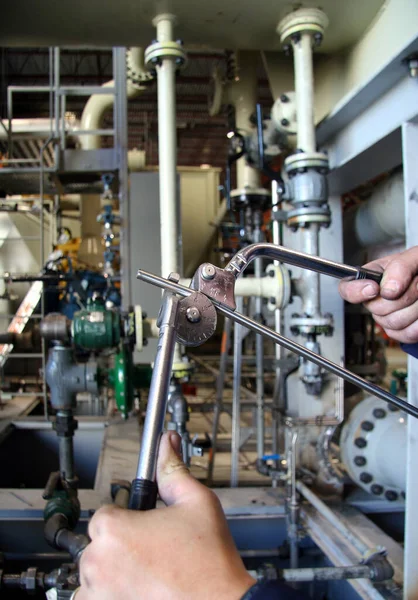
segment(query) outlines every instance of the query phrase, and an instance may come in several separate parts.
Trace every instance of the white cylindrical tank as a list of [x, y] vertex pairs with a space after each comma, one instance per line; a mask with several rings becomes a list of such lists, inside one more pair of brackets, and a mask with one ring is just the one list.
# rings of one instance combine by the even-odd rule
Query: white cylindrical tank
[[405, 466], [406, 462], [407, 420], [406, 414], [382, 401], [370, 396], [358, 404], [351, 413], [342, 430], [340, 443], [341, 457], [352, 480], [369, 493], [386, 500], [393, 501], [404, 499], [406, 479]]

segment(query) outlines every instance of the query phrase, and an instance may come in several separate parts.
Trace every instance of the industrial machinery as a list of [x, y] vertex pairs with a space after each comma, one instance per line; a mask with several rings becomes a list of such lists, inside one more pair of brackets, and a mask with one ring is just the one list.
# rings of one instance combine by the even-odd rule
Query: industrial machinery
[[[0, 131], [0, 263], [3, 273], [0, 283], [0, 462], [0, 593], [7, 597], [71, 598], [79, 583], [79, 560], [88, 543], [87, 524], [94, 510], [110, 501], [128, 510], [149, 510], [157, 507], [156, 464], [160, 434], [166, 427], [181, 434], [183, 459], [193, 474], [214, 489], [224, 507], [230, 529], [248, 570], [257, 578], [280, 579], [299, 586], [313, 599], [415, 599], [417, 589], [416, 440], [418, 421], [417, 363], [384, 335], [363, 306], [343, 306], [335, 279], [381, 280], [382, 272], [358, 265], [417, 244], [417, 102], [418, 7], [414, 0], [335, 1], [288, 3], [191, 3], [174, 0], [167, 14], [154, 2], [132, 3], [120, 0], [117, 20], [108, 5], [100, 7], [101, 28], [91, 27], [84, 2], [72, 2], [64, 31], [67, 2], [34, 12], [25, 0], [16, 0], [1, 20], [6, 44], [49, 46], [42, 86], [8, 85]], [[44, 94], [49, 119], [21, 117], [19, 100], [23, 94]], [[71, 79], [68, 73], [74, 47], [89, 47]], [[203, 94], [209, 90], [209, 103], [193, 112], [193, 94]], [[209, 128], [210, 121], [219, 129], [220, 142]], [[98, 79], [89, 72], [94, 61], [98, 67]]]

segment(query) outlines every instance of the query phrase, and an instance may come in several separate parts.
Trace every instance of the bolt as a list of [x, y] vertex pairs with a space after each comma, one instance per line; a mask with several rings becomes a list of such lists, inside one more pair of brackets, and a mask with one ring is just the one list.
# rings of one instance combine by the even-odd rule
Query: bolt
[[359, 448], [363, 448], [367, 446], [367, 442], [364, 438], [360, 437], [357, 437], [354, 442], [357, 447]]
[[414, 78], [418, 77], [418, 57], [415, 57], [408, 60], [408, 65], [410, 77]]
[[280, 97], [281, 102], [285, 103], [289, 102], [289, 98], [286, 94], [282, 94]]
[[215, 278], [216, 272], [216, 270], [214, 266], [210, 264], [205, 264], [202, 268], [202, 277], [207, 280], [211, 280]]
[[366, 472], [362, 472], [360, 475], [360, 479], [362, 482], [367, 484], [371, 482], [373, 479], [372, 475]]
[[268, 271], [268, 275], [269, 277], [274, 278], [275, 276], [275, 271], [272, 269]]
[[319, 32], [314, 35], [314, 41], [316, 46], [319, 46], [322, 42], [323, 37], [321, 33], [320, 34]]
[[365, 421], [361, 423], [361, 427], [364, 431], [368, 432], [373, 430], [374, 428], [374, 426], [372, 422], [368, 421]]
[[397, 492], [392, 490], [388, 490], [387, 492], [386, 490], [385, 496], [388, 501], [396, 501], [398, 498], [398, 494]]
[[178, 283], [180, 280], [180, 275], [177, 273], [173, 272], [169, 274], [168, 280], [174, 282], [174, 283]]
[[367, 461], [365, 457], [359, 455], [354, 458], [354, 461], [355, 465], [360, 467], [366, 465]]
[[375, 495], [381, 495], [383, 492], [383, 488], [381, 485], [377, 484], [373, 484], [371, 487], [371, 492]]
[[289, 121], [287, 119], [283, 118], [281, 121], [281, 125], [285, 127], [289, 126]]
[[377, 419], [381, 419], [385, 417], [387, 413], [386, 412], [383, 408], [375, 408], [373, 411], [373, 416]]
[[186, 313], [186, 317], [188, 321], [192, 323], [196, 323], [200, 322], [201, 318], [200, 312], [199, 311], [197, 307], [193, 306], [187, 308]]

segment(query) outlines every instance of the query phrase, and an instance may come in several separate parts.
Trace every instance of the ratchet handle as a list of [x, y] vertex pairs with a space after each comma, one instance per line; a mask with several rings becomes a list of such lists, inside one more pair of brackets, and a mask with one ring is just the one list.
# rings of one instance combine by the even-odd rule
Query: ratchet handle
[[380, 284], [383, 276], [383, 273], [382, 273], [365, 268], [358, 268], [358, 273], [355, 279], [357, 280], [368, 279], [374, 281], [379, 284]]
[[128, 508], [132, 510], [146, 511], [156, 508], [157, 496], [158, 491], [157, 482], [145, 479], [135, 479], [132, 483]]

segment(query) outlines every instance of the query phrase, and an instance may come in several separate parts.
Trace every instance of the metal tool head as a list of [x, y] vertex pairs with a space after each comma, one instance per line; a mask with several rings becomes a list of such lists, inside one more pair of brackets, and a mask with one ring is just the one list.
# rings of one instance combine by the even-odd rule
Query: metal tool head
[[189, 296], [182, 299], [179, 304], [179, 308], [177, 318], [177, 341], [186, 346], [196, 347], [204, 343], [212, 336], [216, 329], [217, 319], [217, 313], [213, 304], [209, 298], [200, 292], [194, 292]]
[[209, 263], [203, 263], [196, 271], [191, 282], [190, 287], [195, 290], [201, 292], [206, 296], [223, 305], [233, 310], [236, 310], [235, 295], [234, 291], [235, 283], [235, 277], [233, 273], [224, 270]]

